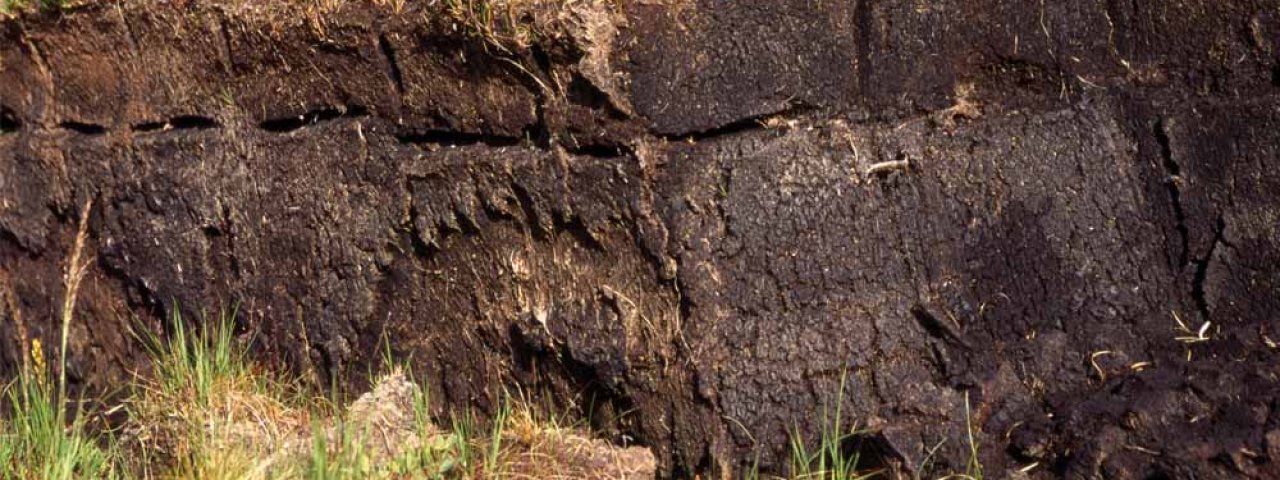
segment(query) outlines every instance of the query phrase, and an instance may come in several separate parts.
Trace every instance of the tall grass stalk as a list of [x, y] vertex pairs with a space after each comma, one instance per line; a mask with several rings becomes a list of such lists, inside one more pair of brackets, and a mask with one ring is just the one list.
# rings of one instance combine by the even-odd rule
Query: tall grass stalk
[[221, 383], [235, 384], [243, 382], [254, 387], [255, 393], [269, 389], [269, 381], [254, 374], [246, 358], [246, 349], [237, 344], [232, 331], [231, 319], [235, 316], [234, 312], [222, 315], [213, 323], [206, 322], [202, 330], [191, 330], [175, 308], [168, 338], [163, 340], [151, 332], [140, 337], [153, 359], [153, 379], [159, 392], [177, 397], [190, 396], [198, 407], [208, 409]]
[[[8, 410], [0, 419], [0, 478], [36, 478], [54, 480], [81, 478], [117, 478], [112, 438], [90, 434], [83, 408], [68, 401], [66, 376], [68, 339], [78, 290], [90, 262], [81, 262], [83, 247], [88, 235], [87, 222], [92, 205], [90, 200], [81, 212], [78, 231], [70, 254], [64, 279], [64, 291], [57, 385], [51, 384], [42, 344], [38, 339], [32, 339], [30, 358], [25, 358], [17, 378], [3, 388]], [[69, 416], [69, 410], [76, 412]]]
[[[6, 399], [9, 404], [8, 420], [0, 424], [0, 478], [64, 480], [83, 478], [115, 478], [114, 457], [109, 438], [101, 438], [87, 433], [87, 419], [78, 412], [68, 418], [66, 403], [59, 401], [54, 388], [31, 370], [27, 368], [8, 388]], [[99, 442], [109, 445], [104, 448]]]
[[504, 399], [495, 418], [493, 418], [489, 440], [489, 445], [486, 454], [484, 471], [486, 476], [493, 478], [499, 478], [502, 476], [501, 465], [501, 459], [503, 435], [504, 431], [511, 416], [511, 407], [509, 398], [504, 397]]
[[86, 202], [81, 214], [77, 232], [64, 277], [64, 283], [65, 291], [61, 322], [61, 331], [59, 355], [59, 370], [58, 398], [65, 398], [66, 390], [66, 359], [70, 326], [74, 312], [74, 308], [80, 285], [87, 271], [87, 267], [90, 262], [81, 262], [81, 254], [88, 235], [88, 219], [93, 203], [92, 198]]

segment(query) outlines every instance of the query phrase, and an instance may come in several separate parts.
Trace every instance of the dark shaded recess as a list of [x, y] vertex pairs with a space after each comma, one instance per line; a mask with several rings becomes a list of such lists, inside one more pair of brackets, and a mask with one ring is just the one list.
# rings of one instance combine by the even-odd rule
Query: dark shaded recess
[[985, 65], [981, 70], [984, 75], [994, 82], [999, 82], [1013, 87], [1026, 88], [1038, 85], [1044, 87], [1040, 93], [1050, 94], [1060, 88], [1061, 72], [1054, 71], [1043, 65], [1021, 59], [1014, 58], [1000, 57], [996, 63]]
[[903, 459], [896, 452], [884, 436], [880, 433], [858, 433], [849, 436], [840, 445], [846, 458], [857, 458], [857, 468], [861, 471], [876, 471], [889, 472], [892, 463], [896, 462], [900, 463]]
[[230, 28], [230, 21], [226, 18], [221, 18], [218, 24], [219, 30], [225, 51], [226, 59], [226, 68], [228, 72], [234, 72], [237, 70], [235, 62], [236, 56], [231, 53], [234, 51], [232, 47], [233, 43]]
[[106, 127], [101, 125], [71, 121], [67, 121], [58, 124], [58, 127], [64, 129], [72, 131], [80, 134], [89, 135], [101, 135], [106, 133]]
[[519, 182], [511, 182], [513, 192], [526, 220], [526, 224], [535, 238], [542, 240], [546, 240], [551, 232], [548, 232], [538, 220], [539, 216], [535, 208], [536, 203], [527, 188]]
[[328, 40], [323, 40], [316, 44], [315, 48], [319, 51], [325, 53], [337, 55], [358, 55], [361, 53], [361, 49], [357, 46], [338, 43]]
[[574, 73], [566, 91], [566, 96], [570, 102], [606, 112], [610, 117], [621, 120], [627, 118], [627, 114], [614, 107], [608, 95], [580, 74]]
[[530, 50], [533, 58], [541, 72], [551, 72], [553, 69], [553, 64], [549, 55], [542, 45], [534, 44]]
[[956, 331], [941, 319], [931, 313], [923, 305], [915, 305], [910, 308], [910, 312], [926, 333], [933, 337], [966, 349], [971, 348], [963, 340], [960, 333]]
[[1202, 317], [1207, 320], [1211, 318], [1209, 305], [1205, 290], [1205, 283], [1207, 279], [1208, 269], [1219, 244], [1223, 242], [1223, 233], [1225, 229], [1225, 220], [1220, 216], [1213, 226], [1213, 240], [1208, 251], [1203, 258], [1199, 259], [1195, 262], [1195, 267], [1192, 286], [1192, 297]]
[[402, 72], [395, 54], [395, 50], [387, 38], [386, 33], [379, 35], [378, 41], [380, 50], [388, 63], [388, 75], [395, 85], [397, 92], [404, 93], [404, 85]]
[[[411, 232], [407, 232], [408, 241], [412, 248], [414, 254], [420, 258], [427, 259], [432, 258], [441, 248], [435, 244], [430, 244], [422, 240], [420, 233], [418, 228], [414, 227]], [[417, 216], [417, 211], [413, 209], [413, 214]]]
[[867, 66], [871, 65], [871, 56], [873, 47], [876, 43], [875, 38], [874, 15], [872, 11], [870, 1], [858, 1], [854, 7], [853, 16], [853, 22], [855, 26], [856, 46], [855, 57], [855, 88], [860, 92], [866, 90], [871, 83], [871, 69]]
[[555, 229], [569, 234], [575, 239], [584, 247], [593, 250], [601, 252], [607, 251], [605, 245], [600, 242], [590, 230], [580, 217], [575, 216], [567, 219], [557, 217], [555, 220]]
[[0, 134], [14, 133], [21, 128], [22, 124], [14, 111], [6, 107], [0, 107]]
[[[560, 379], [568, 380], [569, 393], [578, 400], [578, 413], [590, 423], [592, 430], [601, 433], [611, 442], [618, 445], [635, 446], [647, 446], [649, 442], [635, 424], [627, 421], [627, 417], [638, 411], [629, 396], [619, 390], [620, 382], [609, 375], [601, 372], [602, 367], [575, 358], [568, 346], [558, 343], [535, 329], [526, 331], [518, 325], [512, 325], [507, 331], [511, 347], [515, 368], [522, 372], [535, 375], [539, 386], [550, 389]], [[604, 366], [604, 370], [623, 369], [620, 365]]]
[[565, 149], [570, 153], [575, 155], [595, 157], [596, 158], [614, 158], [624, 156], [628, 153], [624, 147], [607, 145], [588, 144]]
[[97, 262], [108, 278], [112, 278], [120, 284], [124, 291], [124, 299], [131, 311], [148, 316], [152, 319], [164, 319], [170, 316], [171, 308], [160, 300], [160, 296], [141, 279], [131, 276], [123, 265], [122, 254], [122, 248], [113, 246], [103, 248], [103, 255]]
[[259, 128], [274, 133], [286, 133], [319, 123], [344, 118], [350, 118], [361, 117], [369, 115], [368, 109], [362, 106], [347, 106], [345, 107], [316, 109], [296, 116], [265, 120], [259, 124]]
[[1155, 124], [1153, 132], [1159, 146], [1160, 152], [1164, 167], [1168, 176], [1164, 181], [1173, 206], [1177, 230], [1180, 241], [1179, 260], [1179, 267], [1187, 266], [1189, 259], [1189, 232], [1186, 222], [1186, 215], [1182, 203], [1179, 185], [1181, 181], [1181, 169], [1172, 156], [1169, 138], [1164, 120], [1158, 120]]
[[217, 128], [222, 126], [218, 121], [207, 116], [193, 115], [182, 115], [171, 118], [166, 122], [150, 122], [133, 125], [133, 132], [148, 132], [163, 131], [163, 129], [175, 129], [175, 131], [182, 131], [182, 129], [196, 129]]
[[159, 122], [148, 122], [134, 125], [130, 128], [135, 132], [150, 132], [164, 129], [164, 127], [169, 123], [161, 121]]
[[217, 128], [221, 126], [218, 121], [210, 117], [192, 115], [175, 117], [165, 121], [141, 123], [133, 126], [132, 130], [139, 133], [170, 129], [178, 130], [189, 129], [208, 129]]
[[481, 145], [493, 147], [511, 147], [521, 144], [524, 139], [519, 137], [436, 130], [428, 130], [397, 136], [399, 142], [407, 144], [427, 144], [447, 146], [458, 146]]
[[791, 107], [774, 112], [759, 115], [728, 123], [716, 128], [674, 136], [662, 136], [661, 138], [669, 142], [699, 142], [720, 137], [730, 136], [749, 131], [763, 128], [767, 119], [774, 117], [783, 117], [794, 118], [816, 110], [815, 107], [802, 104], [793, 104]]
[[215, 119], [210, 117], [196, 116], [181, 116], [175, 117], [169, 122], [172, 127], [176, 129], [200, 129], [217, 128], [221, 124]]

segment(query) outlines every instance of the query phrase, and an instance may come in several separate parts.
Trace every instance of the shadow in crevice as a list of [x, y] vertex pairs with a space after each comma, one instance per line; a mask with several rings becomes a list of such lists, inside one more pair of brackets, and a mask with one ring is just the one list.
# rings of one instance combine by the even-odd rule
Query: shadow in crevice
[[842, 442], [840, 446], [846, 458], [857, 458], [856, 471], [870, 473], [875, 472], [886, 475], [890, 472], [900, 471], [903, 463], [903, 458], [892, 446], [882, 433], [876, 432], [864, 432], [851, 435]]
[[0, 134], [16, 133], [22, 126], [22, 122], [18, 118], [14, 111], [6, 107], [0, 106]]
[[1153, 137], [1157, 143], [1163, 167], [1168, 175], [1164, 182], [1173, 208], [1175, 223], [1181, 244], [1178, 259], [1178, 268], [1184, 267], [1189, 263], [1190, 239], [1187, 218], [1181, 197], [1181, 192], [1179, 185], [1182, 180], [1181, 167], [1173, 157], [1166, 123], [1162, 120], [1158, 120], [1153, 127]]
[[794, 103], [789, 106], [775, 111], [741, 119], [707, 129], [675, 135], [665, 135], [660, 138], [669, 143], [703, 142], [720, 137], [726, 137], [754, 130], [767, 130], [766, 123], [773, 118], [782, 118], [797, 117], [817, 110], [815, 107], [800, 103]]
[[574, 71], [564, 96], [572, 103], [603, 112], [611, 118], [619, 120], [625, 120], [631, 116], [624, 107], [619, 105], [608, 93], [602, 90], [581, 74]]
[[621, 146], [600, 144], [585, 144], [572, 148], [566, 148], [566, 151], [572, 155], [592, 157], [598, 159], [610, 159], [627, 156], [629, 148]]
[[265, 120], [259, 124], [259, 128], [272, 133], [287, 133], [320, 123], [345, 118], [366, 117], [369, 113], [365, 107], [359, 106], [323, 108], [312, 110], [299, 115]]
[[515, 372], [531, 381], [522, 382], [549, 397], [555, 404], [571, 406], [571, 414], [586, 421], [592, 431], [613, 443], [622, 446], [647, 446], [645, 438], [629, 417], [637, 412], [635, 404], [618, 386], [618, 380], [607, 373], [617, 366], [596, 365], [577, 359], [568, 346], [555, 340], [536, 328], [521, 328], [534, 325], [532, 318], [511, 326], [508, 331]]
[[439, 130], [427, 130], [420, 132], [400, 135], [396, 138], [403, 144], [425, 144], [457, 147], [458, 146], [482, 145], [492, 147], [513, 147], [521, 144], [525, 139], [518, 137], [486, 134]]
[[93, 135], [93, 136], [105, 134], [107, 130], [105, 126], [97, 124], [79, 122], [75, 121], [66, 121], [58, 124], [58, 127], [63, 129], [72, 131], [84, 135]]
[[388, 75], [395, 87], [398, 93], [403, 94], [405, 90], [402, 71], [397, 59], [395, 50], [385, 33], [379, 35], [378, 40], [380, 50], [387, 62]]
[[133, 131], [139, 133], [173, 130], [198, 129], [210, 129], [220, 127], [220, 123], [216, 119], [209, 117], [194, 115], [186, 115], [174, 117], [166, 121], [148, 122], [137, 124], [131, 127]]

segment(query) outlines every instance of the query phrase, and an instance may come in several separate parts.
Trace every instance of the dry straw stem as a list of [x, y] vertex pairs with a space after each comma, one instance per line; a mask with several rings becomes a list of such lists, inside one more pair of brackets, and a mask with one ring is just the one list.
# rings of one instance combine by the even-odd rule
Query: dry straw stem
[[87, 267], [91, 262], [81, 262], [82, 251], [88, 236], [88, 221], [93, 204], [92, 197], [85, 204], [81, 212], [77, 233], [72, 250], [68, 259], [67, 267], [64, 277], [65, 290], [61, 322], [61, 341], [59, 353], [60, 358], [59, 367], [59, 397], [63, 399], [66, 392], [66, 357], [70, 325], [73, 316], [75, 303], [80, 285], [87, 272]]
[[1110, 350], [1101, 350], [1103, 351], [1092, 352], [1089, 358], [1089, 362], [1092, 367], [1099, 376], [1100, 383], [1105, 383], [1107, 379], [1106, 373], [1097, 362], [1097, 358], [1101, 356], [1114, 354], [1114, 352]]
[[869, 177], [879, 174], [884, 174], [893, 171], [905, 171], [910, 169], [911, 165], [909, 159], [904, 159], [900, 160], [884, 161], [870, 165], [864, 175]]
[[1193, 331], [1180, 317], [1176, 311], [1170, 311], [1177, 325], [1176, 330], [1183, 335], [1173, 337], [1175, 340], [1184, 344], [1186, 351], [1186, 361], [1192, 361], [1192, 353], [1191, 346], [1198, 343], [1206, 342], [1210, 340], [1208, 333], [1211, 326], [1211, 321], [1205, 321], [1197, 330]]
[[[30, 368], [30, 344], [31, 340], [17, 299], [13, 291], [9, 288], [4, 288], [0, 290], [0, 311], [9, 316], [13, 321], [15, 325], [19, 345], [21, 362], [19, 367], [25, 369]], [[8, 275], [0, 271], [0, 285], [9, 285]]]
[[492, 47], [505, 54], [511, 54], [513, 49], [522, 49], [531, 44], [534, 35], [529, 25], [523, 24], [520, 20], [522, 13], [534, 2], [527, 0], [445, 0], [446, 12], [466, 34], [484, 40], [487, 47]]

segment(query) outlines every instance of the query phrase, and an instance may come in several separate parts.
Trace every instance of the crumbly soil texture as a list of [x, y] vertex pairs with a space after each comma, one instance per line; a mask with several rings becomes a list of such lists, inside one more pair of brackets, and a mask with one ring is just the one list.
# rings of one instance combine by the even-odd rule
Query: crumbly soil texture
[[736, 476], [749, 469], [784, 473], [792, 435], [815, 439], [833, 406], [865, 430], [847, 443], [869, 468], [922, 477], [966, 470], [973, 448], [990, 478], [1277, 478], [1280, 468], [1280, 3], [1275, 0], [1099, 1], [668, 0], [277, 2], [121, 0], [0, 19], [0, 372], [15, 372], [33, 338], [57, 345], [66, 262], [80, 217], [88, 215], [92, 263], [79, 291], [69, 343], [68, 376], [84, 392], [109, 392], [146, 362], [131, 329], [162, 328], [175, 312], [190, 320], [236, 306], [235, 323], [260, 356], [323, 382], [376, 370], [388, 350], [428, 381], [436, 410], [490, 412], [517, 389], [574, 407], [611, 440], [650, 447], [664, 478]]

